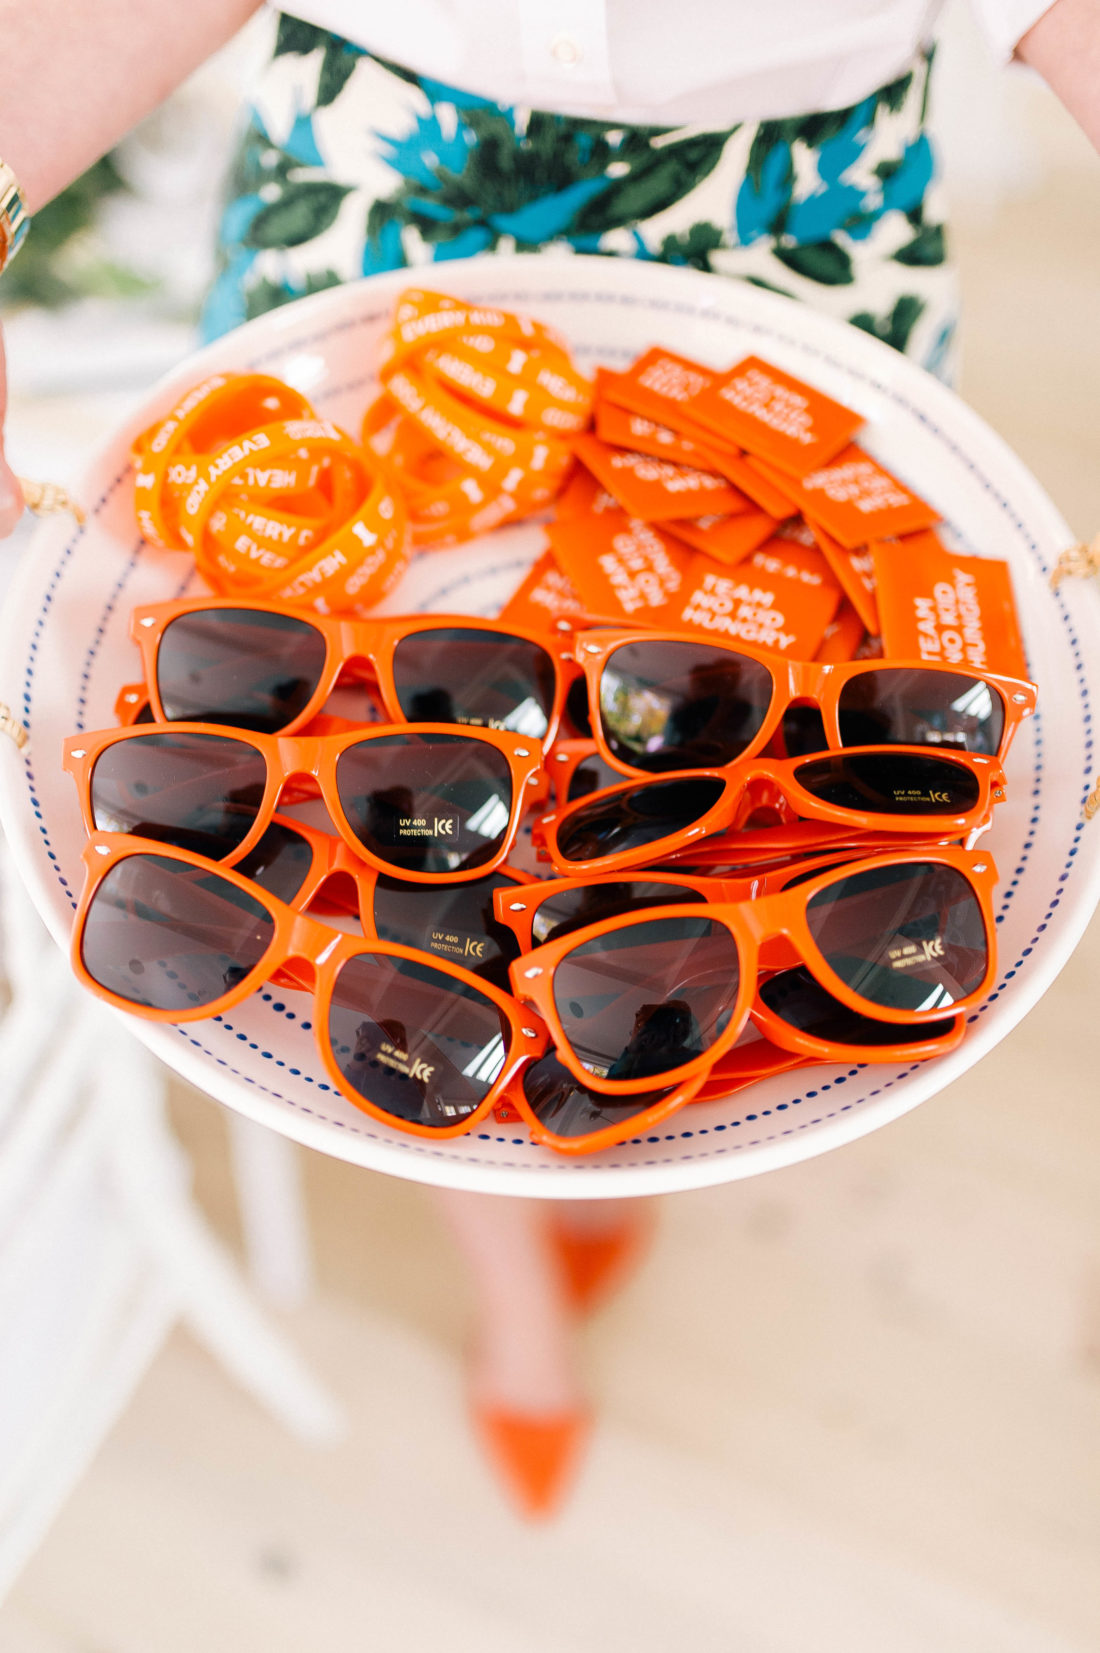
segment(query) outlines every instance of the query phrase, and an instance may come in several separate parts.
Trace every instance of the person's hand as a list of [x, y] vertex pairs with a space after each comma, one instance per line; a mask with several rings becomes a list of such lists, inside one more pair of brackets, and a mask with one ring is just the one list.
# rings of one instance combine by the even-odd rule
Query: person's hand
[[3, 450], [3, 427], [6, 416], [7, 402], [7, 379], [2, 330], [0, 330], [0, 538], [10, 535], [21, 517], [24, 507], [23, 494], [18, 480], [9, 465]]

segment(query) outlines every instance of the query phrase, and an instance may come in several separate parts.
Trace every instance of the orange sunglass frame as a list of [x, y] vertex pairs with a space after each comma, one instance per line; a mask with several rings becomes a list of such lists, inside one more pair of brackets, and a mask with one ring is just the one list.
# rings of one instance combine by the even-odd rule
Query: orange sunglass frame
[[[700, 873], [714, 869], [732, 875], [753, 872], [773, 864], [781, 866], [801, 857], [848, 853], [868, 855], [881, 850], [953, 843], [958, 837], [949, 830], [907, 834], [884, 831], [866, 831], [841, 825], [802, 821], [756, 827], [737, 827], [662, 855], [661, 868], [685, 867]], [[604, 764], [593, 740], [579, 737], [558, 740], [544, 762], [556, 811], [593, 798], [597, 792], [622, 783], [616, 771], [614, 780], [569, 799], [569, 792], [578, 769], [593, 761]], [[992, 822], [989, 818], [968, 835], [973, 839]], [[806, 760], [826, 754], [805, 754]]]
[[1004, 724], [996, 758], [1004, 760], [1019, 724], [1035, 712], [1037, 687], [1027, 680], [976, 670], [966, 665], [950, 666], [918, 659], [894, 658], [829, 663], [800, 661], [746, 645], [724, 643], [697, 632], [647, 630], [635, 628], [578, 629], [573, 641], [574, 657], [586, 677], [592, 732], [601, 757], [615, 770], [628, 776], [651, 775], [656, 771], [635, 767], [611, 752], [602, 725], [599, 688], [601, 675], [615, 650], [627, 644], [689, 643], [719, 653], [745, 657], [765, 668], [771, 676], [773, 693], [759, 729], [732, 764], [760, 754], [780, 729], [784, 713], [795, 703], [815, 704], [822, 716], [828, 751], [853, 750], [843, 744], [839, 726], [839, 700], [843, 688], [858, 677], [877, 672], [909, 670], [967, 676], [987, 684], [1002, 701]]
[[[753, 901], [782, 890], [807, 876], [807, 868], [795, 865], [732, 878], [706, 877], [652, 869], [618, 879], [566, 878], [540, 881], [493, 893], [496, 918], [514, 933], [522, 956], [537, 948], [533, 933], [536, 916], [543, 904], [560, 894], [624, 882], [662, 885], [698, 894], [703, 900], [690, 903], [692, 912], [700, 913], [710, 906]], [[949, 1052], [961, 1042], [965, 1032], [965, 1016], [959, 1013], [942, 1017], [953, 1024], [947, 1032], [924, 1039], [860, 1045], [822, 1039], [786, 1021], [764, 1001], [759, 990], [762, 983], [784, 973], [790, 965], [769, 962], [765, 948], [761, 955], [757, 989], [748, 1014], [754, 1026], [772, 1046], [810, 1061], [861, 1061], [922, 1060]], [[840, 853], [839, 862], [831, 861], [828, 870], [867, 858], [859, 849]], [[634, 906], [628, 912], [641, 919], [652, 908]], [[663, 906], [678, 903], [678, 895], [670, 893]], [[866, 1021], [876, 1019], [864, 1011]]]
[[[241, 610], [295, 620], [313, 628], [325, 642], [325, 658], [317, 683], [306, 705], [278, 733], [299, 733], [321, 709], [341, 679], [361, 680], [376, 691], [388, 718], [395, 723], [409, 722], [399, 702], [394, 677], [394, 655], [400, 642], [421, 633], [444, 629], [458, 629], [520, 639], [545, 651], [554, 670], [554, 692], [545, 735], [538, 737], [547, 748], [557, 734], [568, 690], [579, 672], [564, 656], [571, 641], [534, 628], [468, 615], [430, 613], [363, 620], [299, 612], [277, 602], [243, 598], [192, 598], [136, 606], [131, 617], [131, 636], [141, 651], [145, 691], [157, 720], [166, 722], [158, 684], [157, 659], [163, 636], [172, 622], [188, 615], [217, 610]], [[481, 727], [463, 723], [460, 728]], [[129, 694], [140, 692], [131, 685]]]
[[[634, 926], [677, 917], [704, 917], [727, 928], [739, 952], [739, 980], [727, 1027], [706, 1052], [668, 1073], [669, 1083], [682, 1083], [710, 1070], [736, 1042], [749, 1019], [756, 992], [762, 952], [767, 944], [782, 938], [824, 989], [844, 1006], [877, 1021], [915, 1027], [965, 1012], [979, 1001], [992, 985], [996, 963], [995, 925], [991, 899], [998, 871], [988, 854], [949, 848], [876, 855], [829, 869], [792, 888], [739, 903], [655, 907], [607, 918], [532, 950], [509, 967], [513, 990], [522, 1003], [530, 1005], [547, 1025], [560, 1060], [581, 1082], [594, 1091], [622, 1094], [653, 1088], [653, 1077], [609, 1081], [583, 1067], [571, 1046], [555, 1004], [554, 977], [558, 966], [576, 949]], [[964, 877], [977, 901], [986, 933], [986, 967], [980, 984], [950, 1006], [917, 1010], [889, 1009], [854, 993], [828, 963], [812, 937], [805, 912], [813, 895], [862, 872], [915, 864], [949, 867]], [[790, 1043], [801, 1036], [794, 1030]]]
[[[837, 825], [850, 830], [884, 835], [894, 844], [901, 834], [924, 843], [934, 837], [964, 838], [985, 829], [994, 804], [1004, 798], [1005, 780], [1000, 761], [978, 754], [957, 753], [923, 747], [875, 746], [779, 759], [759, 757], [741, 761], [735, 768], [680, 770], [634, 777], [611, 787], [600, 789], [539, 817], [532, 828], [532, 842], [560, 876], [613, 872], [652, 864], [676, 853], [686, 857], [703, 841], [739, 831], [739, 814], [747, 821], [756, 809], [781, 803], [792, 810], [797, 820]], [[893, 761], [906, 752], [918, 759], [933, 759], [970, 770], [979, 783], [979, 798], [971, 810], [953, 814], [884, 814], [832, 805], [815, 797], [796, 782], [797, 769], [816, 763], [878, 754]], [[715, 801], [694, 823], [630, 849], [580, 861], [567, 858], [560, 849], [560, 832], [580, 813], [650, 786], [711, 779], [723, 787]], [[559, 786], [564, 776], [550, 765], [550, 772]]]
[[[251, 829], [221, 865], [234, 865], [256, 847], [274, 817], [279, 800], [291, 781], [299, 783], [290, 791], [294, 802], [307, 795], [299, 789], [302, 776], [313, 779], [338, 833], [354, 854], [380, 872], [406, 878], [410, 883], [448, 885], [468, 882], [498, 869], [514, 843], [523, 816], [546, 788], [539, 743], [519, 736], [453, 724], [373, 724], [333, 735], [269, 735], [201, 722], [147, 723], [67, 737], [63, 747], [63, 766], [74, 777], [86, 832], [91, 835], [102, 830], [95, 821], [91, 795], [95, 764], [106, 751], [124, 741], [195, 734], [250, 747], [261, 755], [266, 771], [265, 791]], [[490, 746], [504, 757], [508, 765], [512, 788], [508, 826], [498, 851], [478, 867], [451, 872], [413, 874], [373, 853], [356, 835], [341, 804], [337, 782], [337, 763], [351, 747], [394, 736], [432, 735]]]

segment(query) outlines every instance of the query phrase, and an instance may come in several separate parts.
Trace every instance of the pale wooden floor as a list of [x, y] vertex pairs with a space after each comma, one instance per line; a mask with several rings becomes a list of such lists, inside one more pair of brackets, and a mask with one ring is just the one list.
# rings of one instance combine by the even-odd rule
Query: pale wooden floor
[[[665, 1201], [661, 1235], [648, 1268], [587, 1335], [589, 1371], [600, 1422], [595, 1447], [566, 1516], [544, 1533], [521, 1529], [504, 1509], [463, 1428], [464, 1284], [425, 1196], [415, 1188], [312, 1155], [306, 1163], [322, 1290], [287, 1329], [352, 1408], [352, 1440], [331, 1455], [294, 1446], [181, 1335], [169, 1346], [0, 1615], [1, 1653], [336, 1653], [443, 1646], [451, 1653], [662, 1653], [676, 1645], [701, 1653], [1089, 1653], [1100, 1647], [1100, 1104], [1096, 1075], [1100, 923], [1095, 926], [1046, 1001], [977, 1071], [905, 1119], [843, 1151], [759, 1180]], [[964, 392], [1030, 463], [1080, 535], [1100, 530], [1097, 424], [1100, 170], [955, 235], [970, 306]], [[214, 1218], [233, 1228], [223, 1116], [213, 1103], [188, 1092], [177, 1113]]]

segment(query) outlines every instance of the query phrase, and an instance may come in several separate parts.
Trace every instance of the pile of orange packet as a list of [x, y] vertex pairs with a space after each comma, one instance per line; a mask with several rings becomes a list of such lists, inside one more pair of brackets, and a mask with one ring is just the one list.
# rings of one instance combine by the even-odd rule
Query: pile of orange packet
[[725, 642], [742, 642], [806, 660], [838, 661], [883, 656], [942, 660], [1027, 677], [1007, 563], [952, 554], [935, 531], [941, 513], [858, 442], [863, 416], [779, 367], [751, 354], [722, 372], [655, 346], [624, 371], [597, 372], [593, 431], [579, 435], [572, 446], [580, 465], [562, 496], [548, 533], [551, 548], [524, 603], [554, 591], [554, 602], [618, 622], [705, 633]]

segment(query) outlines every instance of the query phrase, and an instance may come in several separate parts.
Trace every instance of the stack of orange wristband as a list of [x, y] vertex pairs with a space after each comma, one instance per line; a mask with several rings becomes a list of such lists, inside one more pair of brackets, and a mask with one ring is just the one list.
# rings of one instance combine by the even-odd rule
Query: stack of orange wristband
[[305, 397], [281, 381], [268, 376], [216, 374], [189, 390], [168, 415], [140, 435], [133, 447], [136, 513], [143, 538], [164, 548], [190, 551], [202, 576], [213, 589], [226, 594], [266, 598], [329, 613], [375, 604], [393, 588], [407, 565], [407, 521], [403, 500], [390, 481], [387, 468], [329, 422], [317, 418]]
[[413, 289], [400, 296], [392, 329], [383, 342], [382, 394], [367, 411], [362, 432], [364, 445], [390, 463], [408, 505], [413, 548], [449, 546], [544, 508], [560, 490], [573, 461], [571, 438], [589, 425], [593, 388], [573, 366], [566, 346], [550, 329], [524, 316], [462, 302], [438, 293]]

